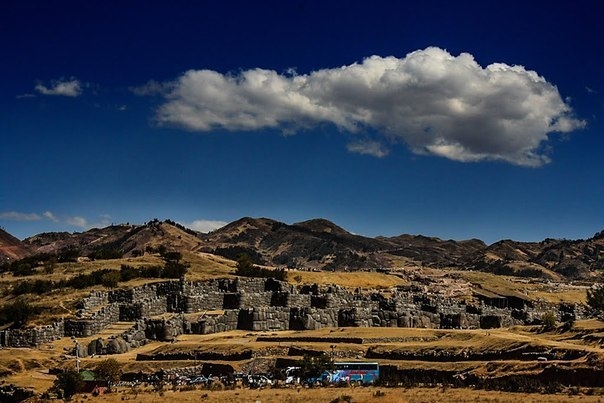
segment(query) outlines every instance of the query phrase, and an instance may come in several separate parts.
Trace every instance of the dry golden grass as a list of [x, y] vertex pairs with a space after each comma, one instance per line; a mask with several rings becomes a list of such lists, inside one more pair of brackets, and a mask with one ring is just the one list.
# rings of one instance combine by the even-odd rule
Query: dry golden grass
[[554, 290], [550, 285], [546, 285], [539, 283], [533, 283], [526, 279], [521, 279], [505, 276], [496, 275], [488, 273], [473, 271], [467, 271], [451, 270], [463, 279], [474, 285], [483, 289], [500, 295], [509, 296], [517, 296], [533, 300], [541, 299], [547, 302], [556, 303], [566, 302], [567, 303], [584, 303], [586, 298], [586, 290], [580, 287], [562, 286]]
[[236, 263], [228, 259], [218, 256], [206, 253], [187, 253], [183, 255], [183, 260], [191, 264], [191, 266], [186, 276], [187, 280], [196, 281], [209, 279], [219, 277], [232, 277], [235, 270]]
[[[314, 331], [293, 331], [254, 333], [247, 331], [236, 331], [207, 335], [180, 335], [174, 344], [154, 342], [124, 354], [111, 356], [120, 362], [126, 372], [151, 372], [159, 369], [179, 368], [195, 365], [194, 361], [136, 361], [136, 354], [183, 352], [196, 350], [231, 353], [248, 349], [264, 353], [272, 348], [293, 346], [303, 349], [330, 352], [336, 338], [361, 338], [367, 340], [364, 344], [338, 343], [334, 351], [348, 353], [347, 357], [363, 357], [369, 346], [379, 351], [429, 353], [437, 349], [455, 353], [469, 349], [475, 352], [502, 352], [523, 346], [556, 350], [580, 350], [598, 357], [604, 356], [604, 351], [599, 346], [599, 335], [604, 333], [604, 323], [600, 321], [576, 321], [573, 331], [540, 333], [529, 327], [515, 327], [510, 329], [478, 330], [454, 330], [395, 328], [327, 328]], [[387, 395], [379, 397], [374, 396], [376, 388], [336, 389], [290, 390], [285, 389], [224, 391], [196, 391], [177, 393], [166, 390], [163, 397], [149, 391], [136, 396], [126, 389], [94, 400], [109, 402], [127, 400], [139, 402], [158, 402], [173, 399], [179, 401], [238, 402], [242, 401], [287, 402], [331, 401], [343, 395], [352, 396], [354, 402], [477, 402], [506, 402], [521, 399], [527, 402], [598, 401], [596, 397], [587, 396], [506, 394], [465, 389], [381, 389]], [[54, 376], [48, 375], [48, 368], [74, 368], [75, 358], [64, 354], [75, 345], [73, 340], [64, 338], [39, 349], [0, 349], [0, 379], [20, 386], [33, 388], [38, 392], [44, 392], [53, 384]], [[576, 302], [585, 300], [585, 291], [577, 288], [561, 288], [559, 293], [551, 293], [542, 285], [479, 272], [454, 271], [468, 282], [481, 285], [484, 289], [503, 295], [520, 295], [534, 300], [539, 298], [553, 302]], [[513, 373], [520, 374], [537, 373], [552, 362], [542, 363], [534, 361], [498, 361], [493, 363], [462, 361], [455, 362], [403, 361], [386, 359], [378, 361], [408, 369], [432, 369], [475, 373], [491, 376]], [[287, 280], [294, 284], [336, 284], [345, 288], [386, 289], [406, 282], [396, 275], [371, 272], [322, 272], [288, 271]], [[192, 264], [186, 279], [194, 281], [220, 277], [232, 277], [236, 262], [206, 253], [185, 253], [182, 260]], [[58, 265], [53, 274], [42, 278], [58, 280], [104, 268], [119, 269], [122, 263], [137, 267], [164, 264], [158, 256], [147, 255], [136, 258], [66, 264]], [[38, 321], [42, 323], [73, 312], [74, 304], [91, 290], [54, 290], [47, 295], [30, 297], [35, 304], [48, 307], [48, 311]], [[130, 327], [131, 323], [118, 323], [99, 334], [79, 340], [82, 345], [100, 337], [105, 338], [121, 334]], [[94, 368], [100, 357], [81, 359], [81, 368]], [[131, 287], [163, 279], [137, 279], [119, 286]], [[258, 335], [280, 337], [286, 340], [258, 342]], [[5, 275], [0, 280], [5, 285], [23, 279]], [[426, 273], [437, 276], [452, 272], [449, 270], [426, 270]], [[585, 365], [585, 360], [576, 360], [562, 365]], [[299, 337], [318, 337], [318, 342], [302, 341]], [[237, 369], [249, 361], [230, 362]], [[74, 401], [84, 401], [81, 396]], [[592, 338], [582, 338], [586, 334]]]
[[[570, 396], [566, 394], [546, 395], [523, 393], [504, 393], [500, 392], [468, 389], [436, 388], [389, 388], [367, 387], [356, 388], [347, 387], [343, 388], [300, 388], [251, 390], [247, 389], [174, 391], [169, 389], [161, 392], [154, 392], [149, 388], [136, 391], [127, 388], [119, 389], [115, 392], [92, 399], [96, 402], [110, 403], [126, 401], [134, 403], [162, 403], [167, 401], [221, 403], [260, 402], [301, 403], [318, 402], [387, 403], [470, 402], [507, 403], [516, 403], [520, 400], [524, 403], [594, 402], [603, 402], [604, 398], [597, 396]], [[85, 402], [90, 400], [83, 397], [75, 397], [74, 402]]]
[[287, 281], [293, 284], [335, 284], [350, 289], [358, 288], [367, 289], [388, 289], [397, 285], [405, 284], [406, 281], [397, 276], [375, 272], [334, 272], [322, 271], [318, 272], [306, 271], [296, 271], [287, 271]]
[[[429, 352], [439, 349], [457, 352], [470, 349], [475, 352], [503, 352], [520, 346], [546, 347], [555, 350], [580, 350], [598, 356], [604, 356], [604, 350], [574, 338], [576, 332], [558, 333], [535, 333], [531, 327], [515, 327], [510, 329], [476, 330], [452, 330], [397, 328], [329, 328], [312, 331], [292, 331], [255, 333], [241, 330], [207, 335], [180, 335], [174, 344], [153, 342], [127, 353], [111, 356], [120, 362], [126, 372], [151, 372], [163, 369], [190, 367], [199, 363], [193, 360], [175, 361], [136, 361], [137, 354], [168, 353], [194, 351], [206, 351], [231, 353], [251, 349], [265, 357], [270, 357], [275, 347], [296, 347], [304, 349], [329, 352], [336, 338], [364, 338], [364, 344], [336, 343], [335, 352], [346, 352], [348, 357], [363, 356], [366, 350], [373, 347], [375, 351]], [[238, 401], [330, 401], [344, 394], [352, 395], [355, 401], [406, 401], [410, 402], [447, 401], [511, 401], [513, 397], [523, 396], [525, 401], [568, 401], [569, 396], [513, 395], [464, 389], [383, 389], [387, 396], [373, 397], [374, 388], [346, 389], [328, 389], [321, 390], [286, 390], [252, 391], [248, 390], [216, 392], [200, 391], [175, 394], [170, 391], [165, 392], [164, 399], [171, 398], [185, 402], [201, 399], [202, 394], [209, 394], [203, 401], [233, 402]], [[49, 368], [75, 368], [75, 357], [65, 354], [75, 345], [73, 340], [65, 338], [38, 349], [0, 349], [0, 377], [6, 382], [33, 389], [39, 393], [46, 391], [52, 384], [54, 377], [47, 374]], [[535, 360], [467, 361], [443, 362], [382, 359], [380, 363], [395, 365], [402, 369], [428, 369], [464, 372], [468, 371], [481, 376], [500, 376], [506, 374], [536, 374], [549, 365], [586, 367], [586, 360], [539, 362]], [[125, 389], [119, 393], [109, 395], [97, 401], [118, 401], [105, 399], [121, 399], [139, 402], [163, 401], [161, 395], [150, 393], [141, 394], [136, 398]], [[116, 335], [128, 328], [129, 323], [118, 323], [100, 334], [78, 341], [83, 344], [95, 338]], [[603, 321], [577, 321], [577, 332], [601, 331], [604, 327]], [[81, 358], [81, 368], [93, 368], [105, 357]], [[236, 370], [250, 361], [213, 361], [232, 365]], [[282, 340], [257, 341], [259, 335], [278, 337]], [[318, 337], [318, 342], [299, 341], [297, 337]], [[582, 401], [598, 401], [585, 396]]]

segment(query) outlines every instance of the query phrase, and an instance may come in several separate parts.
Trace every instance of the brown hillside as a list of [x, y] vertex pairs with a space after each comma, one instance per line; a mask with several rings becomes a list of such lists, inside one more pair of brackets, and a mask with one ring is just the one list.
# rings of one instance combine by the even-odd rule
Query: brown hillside
[[100, 250], [119, 250], [129, 257], [161, 246], [181, 252], [201, 252], [218, 255], [233, 260], [241, 253], [247, 253], [256, 264], [332, 270], [355, 270], [371, 268], [418, 267], [469, 269], [498, 274], [557, 279], [595, 279], [604, 268], [604, 233], [585, 240], [565, 240], [547, 239], [541, 242], [523, 242], [503, 240], [488, 246], [482, 241], [475, 239], [456, 241], [418, 235], [405, 235], [371, 238], [353, 234], [325, 219], [314, 219], [289, 225], [272, 219], [244, 217], [208, 234], [201, 234], [169, 220], [164, 221], [154, 220], [143, 225], [114, 225], [81, 233], [43, 233], [20, 242], [4, 232], [0, 240], [0, 250], [5, 259], [22, 257], [29, 253], [56, 252], [66, 248], [79, 249], [83, 257]]
[[18, 239], [0, 228], [0, 263], [13, 260], [17, 260], [27, 256], [30, 252], [27, 246]]

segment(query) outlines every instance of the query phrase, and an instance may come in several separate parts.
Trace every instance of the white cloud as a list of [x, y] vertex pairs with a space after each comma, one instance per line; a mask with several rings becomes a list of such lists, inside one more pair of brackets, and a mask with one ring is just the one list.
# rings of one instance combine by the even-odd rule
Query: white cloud
[[229, 223], [222, 221], [208, 220], [200, 219], [201, 220], [196, 220], [190, 223], [181, 223], [186, 227], [192, 229], [196, 231], [207, 233], [222, 227]]
[[99, 216], [99, 221], [90, 223], [86, 218], [79, 216], [74, 216], [66, 217], [64, 220], [67, 224], [72, 226], [77, 227], [83, 230], [88, 230], [92, 228], [103, 228], [111, 225], [111, 215], [104, 214]]
[[66, 221], [69, 225], [83, 229], [87, 229], [90, 228], [86, 219], [82, 217], [76, 216], [72, 216], [74, 217], [70, 217], [66, 218]]
[[6, 212], [0, 212], [0, 219], [6, 220], [17, 221], [37, 221], [42, 219], [41, 215], [34, 213], [25, 213], [13, 211], [8, 211]]
[[[431, 47], [410, 53], [403, 58], [372, 56], [360, 63], [298, 75], [294, 72], [280, 74], [272, 70], [254, 69], [226, 75], [210, 70], [190, 70], [173, 82], [162, 84], [150, 82], [139, 94], [164, 92], [167, 101], [158, 109], [156, 119], [160, 124], [171, 125], [194, 131], [209, 131], [217, 128], [250, 131], [268, 128], [280, 129], [287, 133], [328, 123], [354, 134], [369, 129], [376, 131], [388, 142], [405, 142], [414, 153], [436, 155], [458, 161], [500, 160], [523, 166], [539, 166], [550, 161], [544, 147], [551, 132], [570, 132], [584, 126], [585, 122], [574, 118], [570, 105], [563, 100], [555, 86], [536, 73], [521, 66], [496, 63], [482, 68], [468, 52], [455, 56], [439, 48]], [[362, 147], [363, 142], [353, 141], [347, 148], [352, 151], [381, 156], [386, 152], [384, 146]]]
[[106, 214], [100, 215], [97, 223], [90, 223], [86, 218], [79, 216], [58, 216], [50, 211], [46, 211], [42, 214], [32, 213], [25, 213], [13, 211], [8, 211], [6, 212], [0, 212], [0, 220], [21, 221], [36, 221], [47, 220], [57, 224], [64, 224], [84, 230], [87, 230], [93, 228], [103, 228], [109, 226], [111, 223], [111, 216]]
[[347, 146], [348, 151], [361, 154], [373, 156], [379, 158], [383, 158], [389, 154], [389, 150], [382, 144], [376, 141], [370, 140], [360, 140], [349, 143]]
[[76, 97], [82, 94], [82, 84], [78, 79], [72, 78], [68, 80], [65, 79], [55, 80], [52, 81], [50, 86], [47, 86], [41, 83], [39, 83], [35, 86], [35, 90], [44, 95], [56, 95], [61, 96]]
[[163, 94], [171, 89], [171, 83], [161, 83], [154, 80], [150, 80], [145, 84], [141, 86], [135, 87], [129, 87], [129, 90], [136, 95], [142, 96], [157, 95]]
[[59, 221], [59, 220], [52, 212], [48, 211], [47, 211], [43, 213], [43, 216], [49, 220], [55, 222], [55, 223]]

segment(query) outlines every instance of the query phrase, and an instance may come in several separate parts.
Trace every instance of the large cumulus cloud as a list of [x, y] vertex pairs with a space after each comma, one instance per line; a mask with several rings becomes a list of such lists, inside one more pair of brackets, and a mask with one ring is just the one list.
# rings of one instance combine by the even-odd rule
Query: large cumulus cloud
[[501, 160], [524, 166], [539, 166], [550, 161], [544, 150], [549, 133], [569, 132], [584, 126], [584, 122], [575, 118], [569, 104], [563, 100], [557, 88], [535, 72], [521, 66], [496, 63], [482, 68], [468, 52], [455, 56], [442, 49], [432, 47], [410, 53], [403, 58], [372, 56], [360, 63], [298, 75], [294, 73], [281, 74], [271, 70], [253, 69], [234, 74], [223, 74], [209, 70], [190, 70], [165, 87], [166, 100], [156, 113], [159, 124], [175, 125], [193, 131], [209, 131], [217, 129], [253, 131], [265, 128], [276, 128], [289, 133], [329, 122], [352, 134], [373, 133], [371, 141], [353, 139], [348, 150], [380, 157], [387, 154], [386, 144], [403, 141], [415, 153], [436, 155], [458, 161]]

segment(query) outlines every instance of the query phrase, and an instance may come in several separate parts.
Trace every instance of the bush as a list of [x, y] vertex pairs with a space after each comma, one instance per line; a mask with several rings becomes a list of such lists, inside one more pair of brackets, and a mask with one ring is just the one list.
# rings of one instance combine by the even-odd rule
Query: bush
[[161, 273], [161, 278], [180, 278], [184, 276], [188, 270], [188, 265], [175, 261], [167, 261], [164, 268]]
[[108, 288], [116, 288], [120, 279], [120, 272], [113, 270], [111, 271], [106, 273], [101, 276], [101, 281], [102, 285]]
[[60, 250], [57, 256], [57, 261], [60, 262], [77, 262], [78, 257], [80, 256], [81, 252], [79, 249], [72, 247], [68, 248], [64, 248]]
[[14, 275], [19, 276], [23, 276], [30, 275], [35, 273], [35, 268], [41, 265], [50, 262], [56, 262], [57, 260], [56, 256], [52, 254], [44, 253], [40, 253], [17, 260], [10, 263], [6, 263], [0, 266], [0, 271], [11, 271]]
[[83, 381], [80, 375], [77, 371], [73, 370], [67, 370], [57, 375], [57, 378], [54, 383], [52, 389], [61, 394], [64, 398], [68, 400], [75, 394], [82, 390], [83, 386]]
[[0, 324], [4, 324], [13, 322], [14, 326], [18, 328], [24, 326], [29, 320], [33, 316], [40, 313], [41, 309], [30, 304], [26, 301], [18, 298], [16, 301], [0, 308]]
[[286, 277], [285, 269], [277, 269], [273, 270], [260, 267], [253, 264], [251, 258], [246, 254], [240, 254], [237, 259], [237, 266], [235, 274], [239, 276], [249, 277], [272, 278], [279, 280], [284, 281]]
[[552, 330], [556, 329], [557, 321], [556, 315], [552, 312], [548, 312], [542, 315], [542, 328], [541, 330], [545, 332], [548, 331], [552, 331]]
[[97, 364], [95, 368], [95, 372], [99, 377], [108, 381], [114, 383], [118, 382], [121, 378], [121, 373], [122, 365], [116, 360], [112, 358], [104, 360]]
[[102, 260], [115, 259], [119, 259], [123, 257], [123, 253], [121, 250], [115, 249], [100, 249], [92, 252], [88, 255], [89, 258], [93, 260]]
[[162, 254], [161, 257], [166, 261], [175, 261], [177, 262], [181, 260], [182, 259], [182, 255], [180, 252], [174, 251], [170, 251]]
[[600, 313], [604, 312], [604, 284], [595, 284], [592, 288], [587, 290], [586, 300], [587, 304], [591, 309]]

